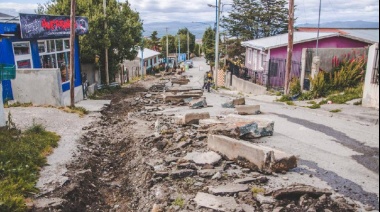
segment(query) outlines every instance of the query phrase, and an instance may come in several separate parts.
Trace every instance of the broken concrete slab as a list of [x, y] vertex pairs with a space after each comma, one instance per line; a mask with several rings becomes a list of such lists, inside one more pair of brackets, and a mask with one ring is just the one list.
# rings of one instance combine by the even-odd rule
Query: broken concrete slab
[[242, 184], [226, 184], [228, 185], [223, 185], [215, 187], [210, 187], [209, 190], [212, 194], [217, 195], [232, 195], [241, 192], [245, 192], [249, 190], [249, 189], [248, 185]]
[[189, 103], [190, 108], [195, 109], [204, 108], [208, 107], [207, 106], [206, 98], [204, 97], [198, 99], [194, 99], [190, 102]]
[[234, 107], [236, 108], [236, 112], [237, 111], [239, 115], [256, 115], [261, 113], [260, 109], [260, 105], [238, 105]]
[[292, 169], [297, 167], [297, 158], [284, 152], [268, 147], [250, 143], [245, 141], [235, 139], [224, 136], [216, 135], [208, 135], [208, 147], [212, 150], [224, 155], [231, 160], [237, 160], [242, 158], [246, 160], [252, 165], [257, 168], [258, 171], [265, 173], [277, 172], [278, 173]]
[[200, 153], [202, 152], [192, 152], [187, 154], [183, 159], [189, 161], [191, 161], [197, 164], [202, 165], [208, 164], [213, 165], [218, 164], [222, 158], [220, 155], [214, 152], [210, 151], [211, 152]]
[[274, 132], [274, 124], [275, 124], [273, 120], [265, 118], [250, 116], [244, 116], [232, 114], [229, 115], [225, 117], [227, 122], [237, 123], [238, 127], [240, 127], [240, 130], [242, 135], [246, 135], [247, 138], [257, 138], [267, 136], [272, 136]]
[[221, 170], [213, 169], [203, 169], [205, 170], [201, 170], [197, 171], [197, 173], [200, 177], [205, 178], [210, 178], [214, 176], [214, 175], [220, 171]]
[[319, 198], [320, 197], [324, 195], [331, 196], [332, 194], [331, 190], [327, 189], [320, 189], [312, 186], [306, 185], [295, 184], [290, 186], [286, 188], [279, 189], [275, 191], [272, 192], [272, 194], [273, 198], [278, 199], [282, 199], [290, 197], [300, 197], [307, 194], [307, 195]]
[[195, 94], [178, 94], [164, 93], [166, 94], [162, 94], [163, 99], [165, 103], [171, 102], [174, 103], [184, 102], [186, 100], [184, 99], [195, 98], [199, 98], [203, 95]]
[[233, 197], [221, 197], [210, 194], [199, 192], [196, 196], [194, 200], [199, 207], [202, 207], [215, 210], [218, 211], [225, 212], [230, 211], [234, 211], [238, 206], [238, 205]]
[[235, 100], [222, 104], [223, 109], [224, 108], [235, 108], [235, 106], [240, 105], [245, 105], [245, 98], [239, 98], [237, 99], [233, 99]]
[[234, 181], [235, 184], [243, 184], [258, 183], [258, 184], [261, 183], [265, 183], [269, 181], [269, 179], [264, 176], [260, 177], [247, 177], [243, 179], [239, 179]]
[[203, 119], [208, 119], [210, 118], [210, 114], [208, 112], [205, 112], [201, 113], [188, 113], [181, 117], [176, 117], [174, 121], [175, 121], [175, 124], [180, 125], [188, 125], [199, 124], [199, 121]]

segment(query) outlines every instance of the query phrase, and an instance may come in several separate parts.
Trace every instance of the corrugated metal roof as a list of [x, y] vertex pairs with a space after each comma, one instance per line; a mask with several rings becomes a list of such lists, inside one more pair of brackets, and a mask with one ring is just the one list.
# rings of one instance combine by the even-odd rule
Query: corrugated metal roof
[[[341, 36], [369, 43], [374, 43], [379, 42], [379, 30], [374, 29], [366, 30], [353, 30], [340, 30], [346, 33], [322, 32], [320, 34], [320, 39], [338, 36]], [[286, 46], [288, 45], [288, 33], [275, 36], [258, 39], [245, 42], [242, 43], [243, 46], [248, 47], [259, 49], [271, 49]], [[317, 39], [317, 32], [297, 32], [297, 30], [294, 34], [294, 44], [302, 43], [312, 41]]]
[[350, 37], [356, 39], [362, 40], [366, 42], [378, 43], [379, 41], [379, 29], [341, 29], [341, 31], [343, 31], [347, 33], [347, 35], [345, 36]]
[[[245, 42], [242, 43], [243, 46], [248, 47], [259, 49], [270, 49], [278, 47], [280, 47], [288, 45], [288, 33], [287, 33], [285, 34], [284, 34], [253, 40]], [[317, 38], [317, 32], [295, 32], [294, 35], [294, 44], [306, 42], [310, 41], [318, 39]], [[320, 38], [323, 38], [332, 37], [340, 34], [337, 33], [320, 33]]]
[[[160, 52], [157, 52], [150, 49], [144, 48], [143, 56], [146, 60], [146, 58], [151, 58], [157, 56], [161, 54]], [[137, 56], [137, 58], [141, 59], [141, 50], [139, 50]]]

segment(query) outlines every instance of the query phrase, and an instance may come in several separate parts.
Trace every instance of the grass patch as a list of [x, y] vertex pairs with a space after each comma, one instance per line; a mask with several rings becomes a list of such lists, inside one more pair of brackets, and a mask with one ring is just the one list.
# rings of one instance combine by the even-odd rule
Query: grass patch
[[357, 88], [351, 89], [346, 89], [343, 93], [335, 95], [332, 95], [328, 97], [328, 100], [332, 101], [335, 104], [344, 104], [349, 101], [356, 99], [362, 98], [362, 93], [363, 91], [361, 87]]
[[355, 106], [359, 106], [362, 105], [362, 100], [358, 101], [354, 103]]
[[173, 203], [172, 204], [173, 206], [177, 206], [181, 208], [183, 208], [185, 205], [185, 200], [183, 198], [177, 197]]
[[328, 100], [324, 99], [325, 100], [321, 100], [319, 103], [319, 105], [323, 105], [328, 104]]
[[334, 113], [339, 113], [343, 111], [340, 109], [334, 109], [336, 110], [332, 110], [329, 112]]
[[295, 106], [295, 103], [292, 101], [287, 101], [286, 104], [290, 106]]
[[81, 107], [60, 107], [62, 108], [58, 108], [61, 110], [68, 113], [75, 113], [79, 115], [81, 117], [85, 116], [85, 115], [89, 114], [89, 110], [88, 112], [85, 108]]
[[231, 89], [224, 86], [218, 87], [221, 89], [227, 90], [231, 90]]
[[313, 104], [311, 105], [318, 104], [314, 101], [310, 101], [306, 103], [309, 104]]
[[281, 96], [281, 98], [276, 100], [276, 101], [281, 102], [285, 102], [292, 101], [292, 98], [288, 95], [285, 95]]
[[16, 102], [12, 104], [9, 104], [9, 102], [5, 102], [4, 104], [4, 108], [19, 107], [31, 107], [34, 105], [31, 103], [22, 103]]
[[54, 133], [49, 132], [41, 125], [34, 125], [23, 133], [17, 130], [10, 130], [5, 127], [0, 129], [0, 211], [26, 211], [27, 209], [25, 203], [26, 199], [36, 192], [37, 192], [35, 185], [38, 179], [39, 170], [46, 164], [46, 155], [51, 152], [53, 148], [57, 146], [60, 137]]
[[254, 197], [255, 197], [259, 194], [264, 194], [265, 193], [265, 189], [260, 187], [256, 187], [256, 186], [252, 188], [251, 191]]
[[317, 109], [321, 108], [321, 105], [317, 104], [313, 104], [313, 105], [308, 107], [308, 108], [313, 109]]

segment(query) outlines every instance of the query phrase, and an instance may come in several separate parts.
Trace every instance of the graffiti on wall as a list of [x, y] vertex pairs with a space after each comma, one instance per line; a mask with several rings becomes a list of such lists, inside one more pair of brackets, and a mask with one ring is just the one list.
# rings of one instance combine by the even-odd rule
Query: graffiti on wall
[[[70, 37], [70, 16], [55, 16], [32, 14], [20, 14], [20, 21], [21, 37], [25, 39], [38, 38], [38, 39], [45, 38]], [[88, 19], [85, 17], [76, 17], [75, 25], [75, 29], [76, 35], [83, 35], [89, 33], [89, 28]]]

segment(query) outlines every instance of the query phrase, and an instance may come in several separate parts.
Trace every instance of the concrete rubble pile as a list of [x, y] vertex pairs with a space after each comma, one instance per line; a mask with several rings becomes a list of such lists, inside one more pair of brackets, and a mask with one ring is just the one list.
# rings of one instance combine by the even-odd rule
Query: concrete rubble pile
[[[346, 203], [338, 202], [342, 199], [333, 199], [329, 190], [321, 190], [305, 185], [295, 185], [291, 187], [275, 190], [261, 191], [270, 181], [270, 177], [277, 176], [276, 172], [282, 174], [297, 166], [297, 159], [293, 156], [280, 151], [224, 136], [210, 134], [202, 129], [202, 122], [211, 120], [208, 113], [190, 113], [180, 117], [159, 117], [155, 124], [156, 135], [145, 139], [143, 144], [152, 150], [152, 156], [145, 163], [153, 172], [152, 177], [149, 182], [151, 187], [149, 195], [155, 199], [155, 203], [151, 205], [152, 211], [207, 211], [211, 210], [218, 211], [319, 211], [326, 208], [330, 208], [334, 211], [343, 209], [347, 211], [354, 211], [354, 207]], [[247, 119], [235, 115], [225, 119], [241, 121]]]

